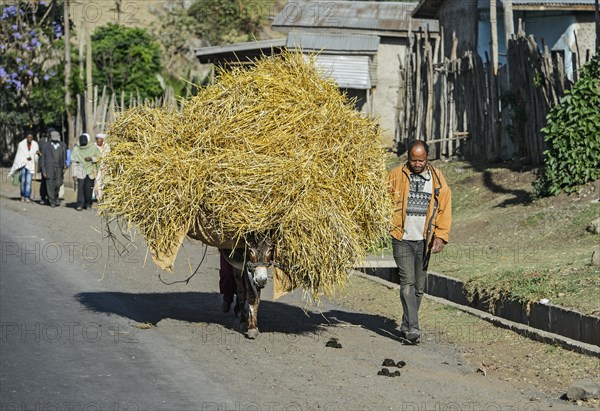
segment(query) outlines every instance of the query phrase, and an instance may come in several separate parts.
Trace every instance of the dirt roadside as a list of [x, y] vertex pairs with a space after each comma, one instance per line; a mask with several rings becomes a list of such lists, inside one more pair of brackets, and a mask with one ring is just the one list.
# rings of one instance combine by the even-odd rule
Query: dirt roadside
[[[230, 314], [220, 313], [217, 283], [217, 261], [215, 250], [209, 249], [200, 271], [187, 286], [180, 283], [168, 286], [158, 281], [158, 273], [166, 282], [186, 278], [202, 259], [202, 247], [198, 244], [187, 244], [177, 263], [175, 274], [159, 272], [149, 260], [139, 239], [133, 253], [107, 260], [79, 258], [83, 276], [102, 285], [110, 295], [117, 295], [123, 303], [121, 307], [106, 308], [100, 303], [103, 293], [83, 293], [77, 296], [84, 308], [124, 317], [139, 336], [145, 332], [139, 325], [146, 324], [167, 337], [174, 349], [182, 350], [193, 361], [208, 369], [215, 369], [215, 380], [229, 385], [243, 403], [226, 404], [217, 409], [246, 408], [252, 403], [261, 409], [278, 409], [275, 405], [311, 409], [568, 409], [574, 405], [558, 400], [573, 380], [584, 378], [599, 380], [600, 364], [598, 359], [534, 342], [443, 305], [425, 299], [422, 317], [427, 336], [419, 347], [401, 346], [392, 335], [401, 311], [396, 291], [358, 277], [351, 277], [348, 286], [331, 302], [324, 300], [319, 310], [312, 306], [305, 314], [300, 292], [294, 293], [275, 303], [270, 297], [271, 289], [266, 288], [259, 319], [262, 334], [257, 341], [245, 340], [237, 330], [237, 320]], [[81, 244], [94, 243], [108, 248], [100, 221], [93, 211], [78, 212], [69, 206], [73, 199], [72, 190], [66, 190], [66, 205], [55, 209], [17, 201], [17, 189], [3, 180], [0, 187], [2, 219], [11, 213], [29, 213], [41, 234], [57, 230], [53, 239], [44, 234], [46, 241], [71, 241]], [[385, 358], [406, 362], [400, 377], [392, 378], [377, 375]], [[344, 348], [338, 350], [324, 346], [330, 338], [337, 338]], [[597, 401], [581, 405], [598, 408]]]

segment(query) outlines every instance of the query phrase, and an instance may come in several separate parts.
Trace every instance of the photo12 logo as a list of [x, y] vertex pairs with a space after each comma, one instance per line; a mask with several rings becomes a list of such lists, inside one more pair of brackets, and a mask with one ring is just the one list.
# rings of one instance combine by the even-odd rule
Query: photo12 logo
[[297, 402], [285, 402], [287, 403], [273, 402], [258, 403], [256, 402], [233, 402], [229, 403], [203, 402], [200, 408], [203, 411], [276, 411], [299, 411], [308, 410], [337, 411], [342, 410], [338, 404], [331, 402], [321, 403], [315, 402], [302, 405]]
[[74, 401], [54, 402], [8, 402], [0, 402], [0, 411], [139, 411], [140, 409], [136, 403], [130, 401], [109, 403], [93, 402], [78, 402]]
[[80, 259], [88, 263], [106, 262], [111, 263], [123, 262], [124, 263], [137, 263], [140, 261], [136, 257], [138, 250], [138, 246], [134, 243], [129, 243], [125, 245], [119, 250], [112, 244], [108, 243], [103, 248], [103, 244], [92, 241], [84, 243], [72, 242], [23, 242], [5, 241], [0, 244], [0, 262], [5, 263], [12, 261], [17, 261], [21, 263], [52, 263], [65, 262], [72, 263]]
[[336, 26], [340, 24], [340, 19], [335, 17], [340, 15], [340, 5], [336, 2], [321, 2], [317, 1], [313, 2], [299, 2], [289, 1], [284, 7], [281, 13], [282, 23], [285, 24], [293, 24], [303, 22], [314, 24], [318, 23], [324, 26]]
[[0, 322], [0, 344], [29, 343], [47, 343], [54, 344], [64, 342], [71, 343], [75, 342], [96, 343], [103, 339], [109, 340], [113, 343], [138, 343], [136, 336], [138, 328], [117, 323], [107, 324], [103, 324], [95, 322], [84, 323], [74, 322], [68, 322], [51, 321], [47, 322]]
[[157, 5], [162, 2], [145, 1], [143, 2], [117, 0], [113, 1], [95, 1], [69, 0], [69, 9], [70, 17], [76, 21], [82, 21], [93, 24], [104, 22], [109, 22], [117, 24], [130, 25], [137, 25], [141, 23], [137, 17], [139, 13], [141, 4], [148, 5], [148, 3], [156, 3]]

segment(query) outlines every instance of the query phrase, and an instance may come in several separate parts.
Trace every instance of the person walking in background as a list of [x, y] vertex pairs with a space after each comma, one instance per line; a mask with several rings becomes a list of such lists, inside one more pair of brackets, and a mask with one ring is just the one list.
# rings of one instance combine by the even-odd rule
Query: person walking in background
[[79, 142], [74, 146], [71, 157], [72, 171], [73, 178], [77, 180], [77, 203], [76, 210], [80, 211], [85, 208], [92, 209], [92, 196], [95, 178], [97, 173], [97, 166], [101, 155], [100, 151], [96, 145], [90, 143], [90, 135], [84, 132], [79, 138]]
[[35, 165], [38, 157], [39, 147], [37, 142], [33, 140], [34, 136], [32, 132], [27, 132], [24, 139], [19, 143], [13, 164], [9, 173], [9, 177], [12, 177], [15, 173], [19, 173], [21, 202], [30, 202], [32, 193], [32, 182], [35, 172]]
[[41, 168], [41, 164], [42, 160], [41, 157], [44, 150], [44, 146], [49, 143], [49, 135], [56, 129], [49, 127], [46, 134], [42, 134], [42, 135], [39, 141], [39, 157], [40, 155], [38, 171], [40, 174], [40, 204], [43, 205], [49, 204], [46, 179], [43, 174]]
[[403, 312], [400, 330], [400, 338], [411, 345], [419, 343], [421, 336], [418, 314], [426, 283], [427, 271], [430, 253], [439, 253], [448, 242], [452, 220], [451, 199], [451, 192], [440, 170], [428, 164], [428, 145], [420, 140], [415, 140], [408, 145], [408, 162], [394, 168], [388, 174], [389, 189], [393, 199], [392, 229], [391, 230], [393, 254], [398, 270], [400, 281], [400, 296]]
[[[97, 201], [101, 200], [102, 195], [104, 167], [103, 167], [102, 163], [100, 163], [96, 177], [95, 181], [94, 190], [94, 196]], [[106, 141], [106, 135], [102, 133], [96, 134], [96, 146], [99, 150], [101, 159], [105, 157], [110, 151], [110, 147]]]
[[41, 161], [42, 175], [46, 180], [46, 185], [48, 198], [48, 202], [51, 207], [55, 207], [60, 205], [59, 194], [59, 189], [63, 183], [64, 173], [66, 166], [66, 146], [61, 140], [60, 133], [53, 130], [50, 134], [50, 141], [42, 146], [41, 153]]

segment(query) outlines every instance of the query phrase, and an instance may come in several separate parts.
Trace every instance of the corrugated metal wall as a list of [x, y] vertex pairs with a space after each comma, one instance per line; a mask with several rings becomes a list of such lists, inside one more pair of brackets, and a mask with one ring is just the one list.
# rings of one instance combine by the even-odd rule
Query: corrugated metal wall
[[324, 71], [326, 75], [331, 77], [336, 82], [340, 88], [351, 88], [365, 90], [371, 89], [372, 85], [370, 71], [369, 56], [341, 55], [328, 55], [320, 54], [315, 57], [315, 63], [319, 65]]

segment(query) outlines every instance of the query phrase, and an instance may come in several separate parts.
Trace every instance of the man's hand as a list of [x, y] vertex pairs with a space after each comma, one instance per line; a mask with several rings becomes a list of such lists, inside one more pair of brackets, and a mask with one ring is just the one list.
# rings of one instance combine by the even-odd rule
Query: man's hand
[[439, 238], [434, 238], [433, 242], [432, 251], [434, 253], [439, 253], [444, 248], [445, 244], [443, 240]]
[[42, 173], [44, 178], [48, 178], [46, 173]]

